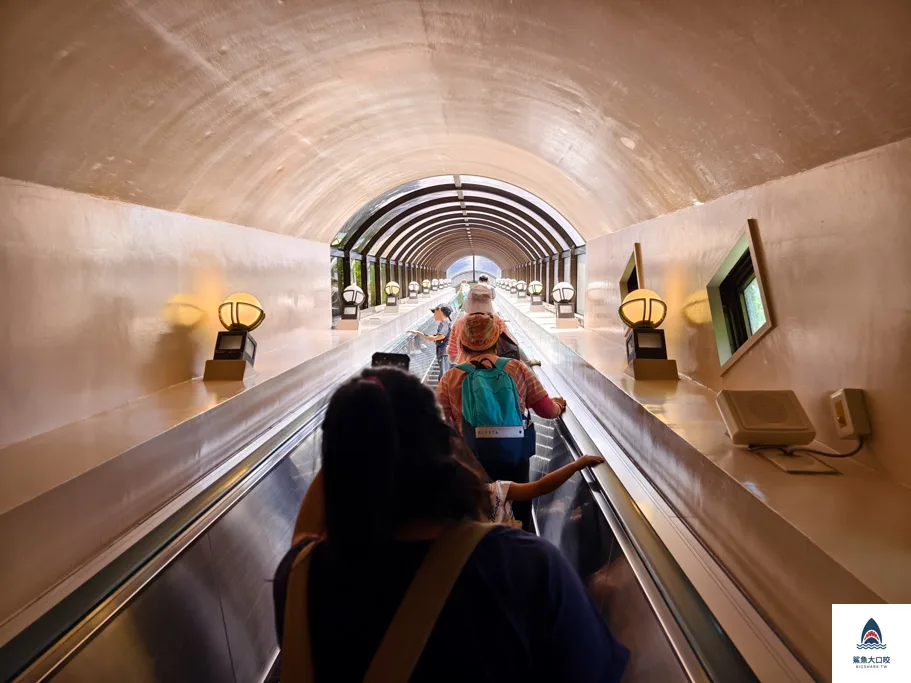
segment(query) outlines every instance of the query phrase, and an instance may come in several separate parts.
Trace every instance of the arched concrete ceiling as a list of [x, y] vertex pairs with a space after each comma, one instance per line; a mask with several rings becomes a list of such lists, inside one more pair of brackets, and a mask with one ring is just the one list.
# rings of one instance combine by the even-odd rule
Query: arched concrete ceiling
[[439, 174], [475, 174], [507, 181], [531, 191], [561, 212], [588, 239], [648, 218], [911, 135], [911, 40], [911, 4], [906, 0], [779, 0], [775, 2], [590, 0], [9, 0], [0, 5], [0, 162], [2, 175], [329, 242], [346, 220], [369, 200], [402, 183]]

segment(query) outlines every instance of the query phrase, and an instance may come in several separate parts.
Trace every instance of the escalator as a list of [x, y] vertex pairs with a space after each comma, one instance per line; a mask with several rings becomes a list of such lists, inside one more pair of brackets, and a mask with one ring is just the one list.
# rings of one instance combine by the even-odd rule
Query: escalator
[[[319, 466], [319, 424], [333, 387], [328, 387], [318, 398], [229, 472], [0, 649], [0, 680], [77, 682], [215, 681], [258, 682], [266, 679], [276, 659], [271, 577], [288, 545], [298, 506]], [[605, 487], [603, 473], [597, 478], [585, 470], [552, 495], [534, 501], [533, 520], [537, 533], [556, 544], [581, 575], [616, 636], [634, 651], [626, 681], [749, 681], [757, 678], [621, 485]], [[533, 479], [594, 448], [572, 420], [537, 421], [538, 453], [532, 460]], [[384, 351], [409, 353], [412, 371], [431, 385], [437, 380], [433, 348], [405, 334]], [[436, 325], [429, 316], [419, 329], [431, 334]]]

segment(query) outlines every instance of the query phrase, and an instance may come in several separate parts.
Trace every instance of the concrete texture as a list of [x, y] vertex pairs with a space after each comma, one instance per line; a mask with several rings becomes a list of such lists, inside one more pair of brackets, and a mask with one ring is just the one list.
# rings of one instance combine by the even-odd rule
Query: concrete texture
[[94, 0], [10, 0], [0, 8], [0, 175], [328, 242], [349, 216], [375, 196], [404, 182], [441, 173], [475, 173], [515, 183], [547, 200], [589, 239], [653, 217], [906, 137], [911, 133], [910, 4], [901, 0], [787, 0], [775, 3], [595, 1], [417, 0]]

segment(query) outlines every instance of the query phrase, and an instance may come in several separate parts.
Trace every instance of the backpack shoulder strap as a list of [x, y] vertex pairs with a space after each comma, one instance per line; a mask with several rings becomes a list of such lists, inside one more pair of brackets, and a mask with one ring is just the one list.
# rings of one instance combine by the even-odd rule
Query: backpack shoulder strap
[[476, 369], [474, 366], [468, 363], [463, 363], [465, 364], [461, 364], [454, 366], [454, 367], [463, 371], [471, 375]]
[[408, 589], [373, 659], [364, 679], [364, 683], [407, 683], [411, 676], [429, 637], [458, 577], [478, 543], [496, 525], [466, 522], [451, 529], [440, 536], [433, 544]]
[[500, 357], [496, 362], [495, 367], [500, 370], [505, 371], [506, 366], [512, 359], [504, 357]]
[[288, 581], [283, 622], [283, 641], [281, 645], [281, 665], [280, 678], [283, 683], [311, 683], [315, 680], [312, 661], [308, 608], [308, 587], [309, 569], [313, 550], [319, 542], [312, 542], [302, 549], [292, 564]]

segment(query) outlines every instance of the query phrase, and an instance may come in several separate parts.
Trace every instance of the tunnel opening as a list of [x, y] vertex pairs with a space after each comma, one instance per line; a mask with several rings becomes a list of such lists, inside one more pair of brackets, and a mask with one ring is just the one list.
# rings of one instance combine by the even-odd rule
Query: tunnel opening
[[[385, 284], [393, 280], [403, 285], [428, 279], [471, 279], [479, 269], [493, 276], [542, 281], [548, 293], [558, 281], [570, 281], [577, 291], [584, 291], [584, 263], [585, 243], [578, 231], [558, 210], [537, 196], [515, 185], [483, 176], [448, 174], [414, 180], [389, 190], [367, 203], [350, 218], [332, 240], [330, 248], [333, 320], [340, 315], [340, 291], [352, 284], [360, 286], [367, 295], [363, 308], [373, 308], [382, 305]], [[578, 312], [582, 312], [584, 304], [579, 296]]]

